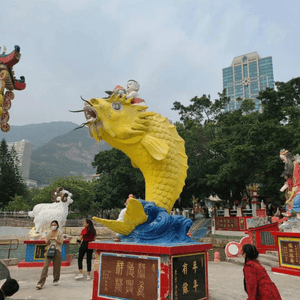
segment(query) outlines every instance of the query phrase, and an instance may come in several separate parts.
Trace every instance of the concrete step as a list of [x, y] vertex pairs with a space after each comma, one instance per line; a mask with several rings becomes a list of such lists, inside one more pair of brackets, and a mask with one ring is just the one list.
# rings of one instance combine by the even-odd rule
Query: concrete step
[[[264, 266], [274, 267], [278, 267], [279, 266], [278, 257], [278, 255], [276, 259], [275, 255], [264, 254], [260, 254], [258, 258], [258, 261]], [[244, 265], [244, 258], [241, 256], [240, 256], [236, 258], [226, 258], [227, 261], [235, 264]]]
[[278, 264], [278, 253], [276, 253], [276, 255], [265, 253], [267, 254], [260, 254], [259, 257], [263, 257], [261, 258], [269, 260], [273, 261], [276, 261]]

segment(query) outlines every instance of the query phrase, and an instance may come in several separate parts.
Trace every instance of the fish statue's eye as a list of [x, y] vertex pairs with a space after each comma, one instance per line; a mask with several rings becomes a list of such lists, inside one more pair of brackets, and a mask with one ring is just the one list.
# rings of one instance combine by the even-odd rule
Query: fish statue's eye
[[117, 111], [123, 110], [121, 109], [123, 108], [121, 103], [117, 102], [113, 102], [112, 104], [112, 108]]

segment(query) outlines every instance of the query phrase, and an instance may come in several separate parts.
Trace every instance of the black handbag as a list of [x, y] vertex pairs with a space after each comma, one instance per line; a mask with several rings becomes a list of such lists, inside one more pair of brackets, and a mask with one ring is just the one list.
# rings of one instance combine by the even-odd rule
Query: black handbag
[[48, 249], [47, 256], [49, 258], [53, 258], [55, 255], [56, 249], [55, 245], [51, 245]]

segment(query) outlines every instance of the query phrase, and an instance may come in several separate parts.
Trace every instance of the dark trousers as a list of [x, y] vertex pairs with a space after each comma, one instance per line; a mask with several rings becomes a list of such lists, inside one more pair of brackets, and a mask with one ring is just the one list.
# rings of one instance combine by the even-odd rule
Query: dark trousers
[[82, 264], [82, 263], [85, 253], [87, 254], [87, 259], [86, 257], [87, 265], [87, 271], [90, 272], [91, 270], [91, 263], [93, 251], [93, 249], [88, 249], [88, 243], [90, 243], [86, 241], [82, 241], [82, 242], [79, 249], [78, 264], [79, 271], [83, 269]]
[[38, 285], [39, 283], [42, 287], [45, 283], [46, 279], [48, 275], [48, 269], [52, 260], [53, 260], [53, 282], [55, 282], [59, 281], [60, 277], [61, 263], [61, 253], [60, 251], [56, 249], [55, 254], [56, 255], [52, 258], [48, 258], [46, 254], [45, 256], [44, 265], [41, 275], [39, 282], [38, 280]]

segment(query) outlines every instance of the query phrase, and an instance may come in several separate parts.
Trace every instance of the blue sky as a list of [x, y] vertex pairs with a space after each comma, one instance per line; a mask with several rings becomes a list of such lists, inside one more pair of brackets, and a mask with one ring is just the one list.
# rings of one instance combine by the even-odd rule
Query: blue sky
[[179, 119], [177, 112], [171, 110], [174, 101], [179, 101], [187, 106], [191, 98], [209, 93], [214, 100], [222, 90], [222, 68], [229, 66], [235, 56], [257, 51], [261, 57], [272, 56], [275, 81], [286, 81], [299, 76], [300, 64], [300, 35], [299, 0], [273, 1], [211, 0], [185, 1], [100, 0], [5, 0], [1, 5], [1, 16], [0, 20], [1, 36], [0, 47], [6, 45], [8, 54], [18, 44], [21, 48], [21, 60], [14, 68], [16, 77], [25, 76], [27, 85], [25, 91], [17, 91], [10, 113], [9, 125], [19, 125], [57, 121], [71, 121], [79, 124], [85, 121], [83, 114], [72, 114], [67, 110], [76, 110], [84, 107], [79, 95], [86, 99], [103, 97], [105, 90], [111, 90], [118, 84], [125, 86], [128, 79], [136, 79], [140, 84], [140, 94], [145, 100], [149, 110], [158, 112], [174, 121]]

